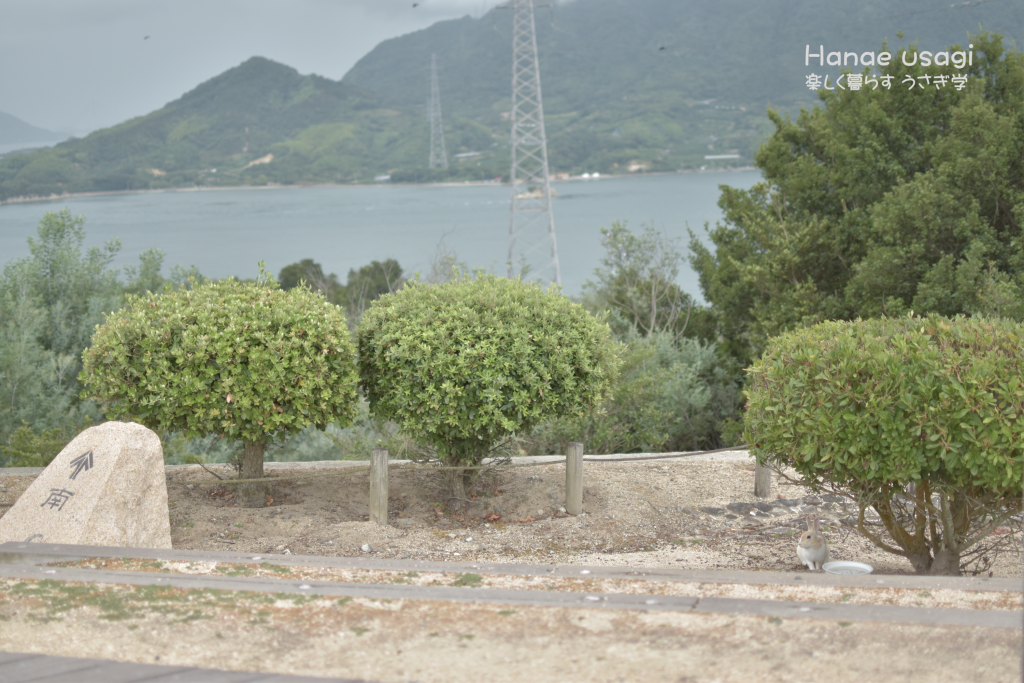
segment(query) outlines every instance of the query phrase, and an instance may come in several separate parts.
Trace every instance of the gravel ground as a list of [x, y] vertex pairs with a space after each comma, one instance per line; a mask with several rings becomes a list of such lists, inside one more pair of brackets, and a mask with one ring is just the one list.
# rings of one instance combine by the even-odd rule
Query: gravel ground
[[247, 593], [0, 581], [0, 646], [2, 650], [223, 669], [357, 678], [384, 683], [520, 683], [659, 681], [718, 683], [831, 681], [837, 683], [979, 681], [1005, 683], [1020, 680], [1020, 632], [1016, 630], [682, 613], [646, 613], [578, 608], [542, 608], [400, 600], [332, 600]]
[[[663, 681], [722, 683], [752, 681], [1020, 681], [1021, 631], [710, 614], [644, 613], [573, 608], [527, 608], [404, 600], [329, 600], [300, 596], [0, 580], [0, 650], [237, 670], [360, 678], [388, 683], [486, 681], [586, 682]], [[197, 467], [169, 470], [169, 496], [174, 548], [471, 561], [801, 571], [794, 549], [805, 512], [819, 511], [834, 559], [865, 561], [881, 573], [912, 573], [908, 562], [880, 551], [838, 522], [851, 513], [837, 501], [806, 498], [810, 493], [790, 486], [775, 486], [765, 512], [754, 507], [752, 462], [741, 453], [707, 458], [585, 465], [584, 515], [573, 517], [558, 511], [564, 496], [564, 467], [555, 465], [496, 471], [483, 475], [474, 487], [475, 501], [465, 513], [451, 516], [439, 505], [440, 482], [434, 473], [397, 465], [391, 468], [389, 527], [368, 523], [368, 472], [352, 467], [341, 475], [291, 482], [280, 477], [291, 469], [272, 469], [271, 505], [257, 509], [234, 507], [231, 489]], [[287, 578], [518, 588], [649, 593], [1002, 610], [1020, 608], [1021, 594], [710, 584], [324, 569], [291, 567]], [[260, 565], [104, 560], [92, 564], [112, 569], [249, 575], [284, 574]], [[0, 503], [13, 503], [32, 477], [0, 475]], [[1020, 557], [1001, 556], [991, 568], [995, 576], [1020, 576]], [[300, 474], [337, 474], [336, 464], [301, 467]]]

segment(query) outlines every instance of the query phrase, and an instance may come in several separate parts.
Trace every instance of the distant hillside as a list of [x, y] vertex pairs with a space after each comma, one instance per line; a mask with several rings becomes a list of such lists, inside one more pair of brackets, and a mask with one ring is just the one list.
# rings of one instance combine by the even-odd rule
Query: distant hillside
[[[338, 83], [257, 57], [204, 83], [162, 109], [50, 149], [0, 158], [0, 199], [77, 192], [171, 187], [309, 182], [366, 182], [387, 173], [396, 181], [507, 176], [511, 69], [511, 11], [496, 9], [482, 17], [440, 22], [430, 28], [380, 43]], [[535, 11], [550, 161], [553, 172], [637, 172], [747, 164], [770, 127], [764, 110], [770, 105], [793, 111], [818, 101], [805, 86], [804, 46], [809, 43], [840, 51], [877, 51], [886, 37], [892, 49], [919, 40], [921, 49], [940, 50], [982, 27], [1023, 44], [1024, 6], [1017, 0], [978, 0], [950, 7], [947, 0], [863, 0], [841, 4], [826, 0], [577, 0]], [[450, 172], [426, 169], [430, 133], [425, 120], [430, 54], [437, 53]], [[707, 155], [739, 158], [706, 160]]]
[[[769, 105], [792, 110], [818, 102], [805, 85], [804, 46], [825, 44], [829, 50], [878, 51], [886, 37], [891, 47], [920, 40], [921, 49], [938, 50], [984, 28], [1023, 45], [1024, 5], [1017, 0], [991, 0], [951, 5], [948, 0], [861, 0], [839, 3], [829, 0], [577, 0], [534, 11], [551, 163], [556, 170], [591, 171], [642, 165], [658, 171], [700, 165], [704, 155], [739, 151], [748, 162], [769, 126], [764, 112]], [[431, 53], [437, 53], [444, 110], [476, 119], [494, 130], [506, 130], [500, 116], [510, 108], [511, 62], [511, 10], [495, 9], [482, 18], [440, 22], [424, 30], [380, 43], [348, 72], [341, 82], [371, 88], [395, 106], [423, 106]]]
[[[205, 83], [153, 113], [35, 153], [7, 157], [0, 161], [0, 199], [59, 193], [174, 187], [306, 182], [349, 182], [366, 179], [406, 159], [409, 166], [428, 155], [429, 140], [415, 131], [426, 124], [412, 111], [385, 107], [378, 96], [362, 88], [313, 75], [301, 76], [294, 69], [256, 56]], [[491, 139], [488, 132], [473, 124], [461, 124], [455, 118], [452, 128], [452, 149], [460, 149], [460, 137]]]
[[33, 126], [7, 113], [0, 112], [0, 145], [27, 144], [51, 142], [60, 140], [66, 137], [65, 135]]

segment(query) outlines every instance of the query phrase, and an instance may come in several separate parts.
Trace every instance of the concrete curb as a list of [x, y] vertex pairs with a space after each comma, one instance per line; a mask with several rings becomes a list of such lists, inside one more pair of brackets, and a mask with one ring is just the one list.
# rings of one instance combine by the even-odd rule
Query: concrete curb
[[392, 584], [365, 584], [325, 581], [235, 577], [28, 566], [0, 565], [0, 576], [15, 579], [70, 581], [84, 583], [141, 586], [162, 586], [192, 590], [211, 589], [215, 590], [391, 600], [436, 601], [561, 608], [620, 609], [648, 612], [659, 611], [772, 616], [779, 618], [810, 618], [845, 621], [860, 621], [996, 628], [1021, 628], [1021, 613], [1008, 611], [947, 609], [722, 598], [498, 589]]
[[1015, 578], [951, 577], [907, 575], [835, 575], [823, 573], [726, 570], [722, 571], [667, 568], [643, 568], [582, 566], [576, 565], [541, 565], [477, 562], [450, 562], [388, 559], [368, 557], [338, 557], [192, 550], [127, 548], [75, 545], [8, 542], [0, 545], [0, 564], [34, 565], [45, 562], [73, 561], [92, 557], [204, 562], [241, 563], [266, 562], [280, 566], [398, 571], [465, 572], [496, 575], [574, 577], [700, 583], [914, 589], [1021, 592], [1021, 581]]
[[[86, 557], [128, 557], [148, 559], [235, 562], [268, 562], [279, 565], [352, 567], [350, 558], [249, 555], [244, 554], [12, 543], [0, 544], [0, 576], [17, 579], [74, 581], [89, 583], [205, 589], [345, 597], [439, 601], [550, 607], [591, 608], [757, 615], [781, 618], [803, 618], [997, 628], [1021, 628], [1021, 613], [1014, 611], [925, 608], [723, 598], [471, 588], [398, 584], [370, 584], [324, 581], [120, 571], [37, 566], [41, 563], [79, 559]], [[508, 568], [518, 569], [517, 573], [552, 576], [579, 576], [582, 568], [505, 565], [434, 563], [389, 560], [371, 568], [434, 571], [453, 571], [460, 568], [476, 573], [509, 573]], [[683, 570], [667, 570], [663, 573], [647, 572], [625, 572], [611, 568], [592, 568], [588, 577], [627, 578], [664, 581], [693, 580], [678, 577]], [[762, 578], [763, 572], [729, 572], [733, 578]], [[869, 578], [828, 575], [827, 579], [848, 581]], [[1005, 590], [979, 581], [982, 590]], [[889, 577], [950, 580], [956, 577]], [[360, 568], [370, 568], [365, 561]]]

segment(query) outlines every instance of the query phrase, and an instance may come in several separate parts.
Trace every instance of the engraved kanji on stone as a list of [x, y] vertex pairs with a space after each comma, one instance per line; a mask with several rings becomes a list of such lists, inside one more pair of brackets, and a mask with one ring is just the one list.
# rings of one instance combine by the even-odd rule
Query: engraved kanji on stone
[[74, 469], [69, 478], [73, 480], [82, 472], [87, 471], [93, 467], [93, 453], [91, 450], [70, 461], [70, 467]]
[[41, 508], [47, 506], [51, 509], [56, 508], [59, 512], [63, 507], [64, 505], [74, 493], [62, 488], [60, 489], [54, 488], [50, 490], [50, 494], [46, 501], [41, 504]]

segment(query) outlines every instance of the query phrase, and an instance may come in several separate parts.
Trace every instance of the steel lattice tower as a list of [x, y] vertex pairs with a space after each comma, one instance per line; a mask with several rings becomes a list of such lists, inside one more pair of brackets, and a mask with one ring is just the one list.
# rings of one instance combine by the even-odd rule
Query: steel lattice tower
[[442, 120], [440, 98], [436, 62], [436, 54], [431, 54], [431, 76], [430, 97], [428, 107], [428, 116], [430, 124], [430, 145], [429, 168], [448, 168], [448, 162], [446, 154]]
[[513, 278], [515, 265], [527, 266], [530, 276], [561, 284], [551, 201], [551, 195], [537, 50], [533, 0], [511, 0], [503, 6], [514, 10], [513, 28], [512, 101], [511, 113], [511, 212], [508, 255], [508, 276]]

